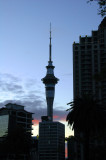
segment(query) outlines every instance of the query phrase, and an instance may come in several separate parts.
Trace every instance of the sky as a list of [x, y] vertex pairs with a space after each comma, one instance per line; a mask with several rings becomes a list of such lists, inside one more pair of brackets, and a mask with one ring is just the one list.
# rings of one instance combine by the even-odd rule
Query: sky
[[60, 80], [56, 86], [54, 104], [54, 120], [59, 121], [65, 124], [66, 128], [65, 132], [67, 137], [73, 134], [66, 122], [66, 116], [68, 113], [66, 110], [70, 107], [66, 104], [73, 100], [73, 56], [72, 45], [74, 41], [79, 43], [79, 36], [91, 36], [91, 30], [97, 30], [102, 18], [97, 12], [98, 7], [97, 2], [87, 3], [87, 0], [0, 0], [0, 107], [2, 107], [9, 102], [24, 105], [26, 110], [34, 113], [33, 116], [33, 134], [34, 136], [38, 135], [38, 125], [41, 120], [41, 116], [46, 115], [46, 106], [45, 89], [44, 85], [41, 80], [46, 74], [46, 70], [45, 66], [47, 66], [49, 58], [49, 39], [50, 21], [52, 26], [52, 56], [53, 64], [55, 67], [54, 72], [56, 77]]

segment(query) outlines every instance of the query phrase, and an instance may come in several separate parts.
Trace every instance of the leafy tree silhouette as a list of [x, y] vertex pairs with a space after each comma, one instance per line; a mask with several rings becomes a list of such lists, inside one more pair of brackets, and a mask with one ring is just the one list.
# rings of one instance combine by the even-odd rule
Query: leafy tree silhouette
[[102, 16], [103, 18], [106, 14], [106, 0], [89, 0], [87, 1], [88, 3], [91, 2], [96, 1], [98, 4], [99, 5], [98, 14]]
[[89, 144], [90, 134], [93, 132], [101, 133], [101, 131], [104, 135], [106, 124], [106, 117], [105, 106], [102, 106], [100, 102], [96, 100], [94, 100], [94, 98], [88, 95], [83, 95], [80, 99], [80, 97], [77, 98], [73, 101], [69, 103], [68, 103], [71, 107], [66, 111], [70, 111], [69, 112], [66, 118], [66, 121], [68, 121], [68, 123], [72, 128], [73, 129], [78, 131], [82, 133], [83, 133], [84, 139], [84, 158], [85, 160], [89, 160]]

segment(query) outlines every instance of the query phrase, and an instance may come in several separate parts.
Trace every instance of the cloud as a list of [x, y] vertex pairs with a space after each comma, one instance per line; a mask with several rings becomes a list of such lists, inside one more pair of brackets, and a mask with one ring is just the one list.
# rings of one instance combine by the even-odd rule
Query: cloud
[[6, 73], [0, 73], [0, 79], [14, 82], [18, 82], [22, 80], [21, 79], [10, 74]]
[[35, 79], [30, 78], [28, 79], [27, 80], [25, 84], [26, 87], [30, 88], [34, 87], [37, 82], [37, 80]]
[[[41, 116], [43, 116], [47, 115], [47, 110], [46, 105], [43, 105], [44, 102], [41, 100], [37, 100], [39, 99], [35, 98], [35, 101], [30, 101], [30, 99], [26, 101], [25, 99], [23, 100], [24, 99], [20, 100], [7, 100], [1, 103], [0, 102], [0, 107], [4, 107], [7, 103], [14, 103], [18, 104], [23, 105], [25, 106], [25, 110], [29, 111], [30, 112], [34, 113], [33, 115], [33, 119], [36, 121], [33, 121], [35, 125], [35, 122], [41, 121]], [[54, 115], [53, 117], [55, 121], [66, 121], [66, 117], [67, 113], [65, 110], [58, 110], [54, 108]]]
[[63, 110], [57, 110], [55, 107], [54, 109], [54, 119], [58, 121], [66, 121], [66, 118], [67, 114], [66, 110], [61, 109]]
[[1, 90], [2, 92], [2, 90], [6, 92], [10, 92], [19, 94], [20, 92], [20, 94], [25, 92], [23, 90], [22, 87], [22, 86], [14, 84], [6, 83], [3, 84], [2, 82]]
[[[28, 95], [29, 99], [32, 95], [32, 98], [34, 94], [39, 93], [41, 92], [37, 90], [36, 91], [37, 86], [36, 84], [37, 80], [36, 79], [32, 79], [24, 80], [23, 82], [23, 80], [11, 75], [12, 74], [6, 74], [0, 73], [0, 92], [3, 94], [7, 93], [10, 94], [14, 94], [14, 97], [20, 96], [20, 94], [22, 94], [21, 97], [26, 96], [24, 95]], [[33, 95], [31, 94], [34, 93]]]
[[[25, 99], [23, 100], [24, 99], [20, 100], [7, 100], [1, 103], [0, 102], [0, 107], [2, 107], [6, 105], [8, 103], [14, 103], [18, 104], [23, 105], [25, 106], [25, 110], [26, 110], [33, 113], [33, 124], [36, 125], [41, 121], [41, 116], [43, 116], [47, 115], [47, 109], [45, 104], [44, 106], [44, 102], [42, 100], [35, 98], [35, 101], [30, 101], [30, 99], [26, 101]], [[54, 108], [54, 117], [53, 115], [54, 121], [66, 121], [66, 117], [67, 113], [65, 110], [58, 110]]]
[[23, 87], [20, 83], [20, 79], [9, 74], [5, 74], [1, 73], [3, 74], [0, 73], [0, 93], [4, 94], [5, 93], [10, 93], [8, 94], [12, 93], [17, 94], [15, 93], [20, 94], [24, 93]]
[[[25, 106], [25, 110], [29, 111], [30, 112], [34, 113], [33, 116], [33, 121], [34, 125], [37, 125], [40, 120], [41, 122], [41, 116], [43, 116], [47, 115], [47, 107], [44, 95], [43, 95], [41, 90], [36, 87], [38, 85], [36, 79], [29, 79], [23, 82], [22, 80], [9, 74], [0, 74], [1, 79], [0, 80], [0, 92], [1, 96], [0, 101], [0, 107], [4, 107], [7, 103], [14, 103], [19, 104]], [[62, 106], [59, 106], [53, 109], [54, 119], [56, 121], [65, 121], [67, 112], [64, 110], [63, 110]]]
[[6, 103], [10, 102], [12, 103], [16, 103], [20, 104], [25, 105], [27, 110], [29, 111], [34, 110], [35, 112], [35, 108], [38, 110], [40, 110], [36, 108], [39, 108], [40, 106], [44, 106], [44, 100], [42, 96], [40, 95], [41, 91], [39, 90], [37, 90], [37, 86], [36, 79], [34, 80], [35, 79], [30, 79], [23, 82], [23, 80], [19, 79], [18, 78], [13, 76], [9, 74], [5, 74], [1, 73], [3, 74], [0, 73], [0, 96], [1, 94], [0, 101], [0, 107], [3, 107]]

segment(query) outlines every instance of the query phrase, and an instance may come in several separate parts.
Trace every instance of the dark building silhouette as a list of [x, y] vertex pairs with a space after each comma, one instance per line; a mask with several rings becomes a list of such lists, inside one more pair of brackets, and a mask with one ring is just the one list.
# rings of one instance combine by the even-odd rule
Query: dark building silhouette
[[[79, 37], [79, 43], [73, 43], [73, 84], [74, 98], [83, 96], [83, 94], [88, 94], [94, 96], [97, 100], [101, 100], [102, 105], [103, 104], [106, 104], [106, 16], [102, 21], [98, 28], [98, 30], [92, 31], [92, 35], [91, 36]], [[106, 140], [104, 139], [100, 140], [100, 141], [93, 139], [90, 136], [90, 140], [89, 144], [91, 148], [91, 149], [99, 146], [104, 148], [106, 145]], [[76, 142], [76, 158], [73, 160], [82, 160], [84, 159], [83, 154], [83, 144], [78, 142], [77, 144]], [[80, 133], [75, 130], [74, 133], [75, 133], [75, 137], [79, 137], [79, 139], [83, 139], [83, 133]], [[95, 157], [92, 159], [95, 160]]]
[[24, 106], [10, 103], [9, 103], [5, 105], [7, 106], [3, 108], [0, 108], [0, 136], [1, 138], [4, 134], [5, 135], [6, 132], [12, 132], [13, 129], [17, 126], [23, 127], [31, 136], [32, 126], [32, 114], [34, 113], [29, 112], [24, 110]]
[[[30, 160], [37, 160], [37, 147], [38, 143], [37, 140], [33, 140], [31, 137], [32, 133], [32, 113], [25, 110], [24, 111], [24, 106], [16, 104], [15, 104], [10, 103], [6, 104], [6, 107], [0, 108], [0, 160], [16, 160], [14, 159], [21, 160], [27, 160], [30, 155]], [[21, 147], [22, 145], [22, 149]]]
[[65, 145], [64, 138], [65, 140], [64, 124], [63, 124], [59, 122], [43, 121], [44, 122], [40, 122], [39, 127], [39, 160], [64, 160], [65, 158]]
[[74, 98], [76, 98], [77, 96], [81, 96], [85, 93], [89, 94], [94, 95], [97, 99], [102, 100], [103, 103], [106, 103], [106, 74], [105, 76], [106, 70], [106, 16], [101, 23], [98, 28], [98, 30], [92, 31], [92, 35], [83, 37], [80, 36], [79, 41], [79, 43], [73, 43], [73, 80]]
[[74, 136], [69, 136], [71, 137], [67, 138], [67, 150], [68, 156], [67, 160], [74, 160], [76, 156], [76, 141]]
[[49, 54], [49, 59], [47, 69], [47, 73], [45, 77], [42, 80], [45, 85], [46, 94], [47, 108], [47, 116], [43, 116], [42, 118], [42, 122], [39, 123], [39, 149], [38, 147], [39, 153], [39, 160], [65, 160], [65, 128], [64, 124], [63, 124], [59, 122], [53, 122], [53, 103], [55, 91], [55, 84], [57, 84], [58, 80], [59, 79], [54, 76], [54, 68], [51, 56], [51, 28], [50, 31], [50, 37]]

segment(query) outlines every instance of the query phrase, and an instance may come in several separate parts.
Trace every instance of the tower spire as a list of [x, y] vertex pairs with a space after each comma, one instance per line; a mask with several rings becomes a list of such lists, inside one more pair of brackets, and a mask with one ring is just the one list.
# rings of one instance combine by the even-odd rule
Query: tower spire
[[52, 49], [51, 40], [51, 22], [50, 25], [50, 38], [49, 51], [49, 61], [51, 61], [51, 47]]

